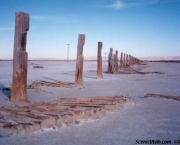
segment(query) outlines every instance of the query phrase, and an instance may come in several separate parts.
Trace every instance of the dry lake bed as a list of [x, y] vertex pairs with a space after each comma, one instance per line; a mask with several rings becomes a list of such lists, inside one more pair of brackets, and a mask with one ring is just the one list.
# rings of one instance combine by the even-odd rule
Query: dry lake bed
[[[18, 145], [22, 144], [31, 145], [86, 145], [129, 145], [141, 143], [144, 141], [160, 141], [173, 144], [180, 143], [180, 101], [172, 99], [155, 97], [143, 97], [147, 94], [159, 94], [167, 96], [180, 96], [180, 63], [148, 62], [143, 63], [143, 65], [134, 65], [133, 69], [142, 72], [157, 72], [159, 73], [139, 74], [109, 74], [105, 73], [107, 69], [107, 62], [103, 62], [103, 79], [97, 79], [96, 77], [97, 61], [85, 61], [83, 71], [83, 86], [74, 86], [75, 74], [75, 62], [45, 61], [28, 61], [28, 85], [37, 80], [52, 82], [60, 81], [68, 83], [72, 88], [56, 87], [50, 87], [44, 86], [39, 89], [28, 89], [28, 99], [32, 102], [40, 102], [57, 100], [61, 98], [79, 98], [92, 97], [115, 96], [123, 96], [132, 100], [131, 102], [126, 103], [113, 111], [106, 112], [104, 116], [98, 119], [89, 119], [79, 120], [79, 124], [64, 125], [59, 128], [58, 127], [38, 130], [38, 131], [27, 133], [10, 134], [0, 129], [0, 144], [6, 145]], [[0, 61], [0, 107], [15, 105], [9, 101], [10, 91], [2, 89], [11, 87], [12, 75], [12, 61]], [[33, 67], [34, 65], [43, 67]]]

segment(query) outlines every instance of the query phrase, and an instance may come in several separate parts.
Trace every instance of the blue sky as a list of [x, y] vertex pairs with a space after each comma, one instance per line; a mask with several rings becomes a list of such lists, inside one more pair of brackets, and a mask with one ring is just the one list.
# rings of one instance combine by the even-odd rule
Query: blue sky
[[15, 17], [15, 12], [26, 12], [30, 14], [30, 27], [27, 38], [27, 51], [30, 59], [33, 58], [47, 58], [66, 59], [67, 53], [67, 43], [71, 43], [69, 57], [72, 58], [76, 58], [77, 48], [78, 34], [85, 34], [86, 36], [84, 48], [84, 57], [97, 56], [97, 42], [103, 42], [102, 55], [109, 52], [109, 48], [111, 47], [115, 50], [126, 53], [130, 54], [136, 57], [159, 56], [180, 56], [180, 0], [0, 0], [0, 58], [13, 58], [13, 53]]

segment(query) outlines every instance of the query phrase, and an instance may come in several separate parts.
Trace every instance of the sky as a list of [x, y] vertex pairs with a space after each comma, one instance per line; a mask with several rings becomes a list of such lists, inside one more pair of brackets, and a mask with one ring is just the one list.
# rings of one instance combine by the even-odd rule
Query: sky
[[75, 59], [77, 54], [78, 34], [85, 34], [85, 43], [83, 53], [84, 57], [97, 57], [97, 46], [98, 42], [103, 42], [102, 55], [103, 57], [109, 53], [109, 48], [113, 48], [113, 51], [118, 50], [120, 56], [120, 51], [135, 57], [164, 56], [162, 57], [176, 56], [180, 56], [180, 0], [0, 0], [0, 59], [5, 58], [13, 59], [14, 32], [15, 22], [15, 12], [27, 12], [30, 16], [30, 27], [27, 36], [27, 40], [26, 51], [27, 49], [29, 59], [42, 58], [67, 59], [67, 44], [69, 44], [69, 59]]

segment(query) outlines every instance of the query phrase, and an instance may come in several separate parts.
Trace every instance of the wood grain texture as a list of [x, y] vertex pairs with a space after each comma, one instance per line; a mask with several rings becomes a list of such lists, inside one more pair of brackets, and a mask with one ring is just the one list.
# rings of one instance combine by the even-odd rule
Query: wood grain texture
[[117, 109], [119, 109], [124, 104], [130, 102], [132, 102], [132, 100], [128, 99], [123, 96], [106, 96], [102, 97], [95, 97], [73, 98], [61, 98], [58, 100], [51, 101], [47, 102], [37, 102], [19, 103], [19, 105], [9, 106], [0, 107], [0, 130], [4, 132], [12, 133], [29, 132], [36, 131], [42, 129], [53, 127], [53, 128], [60, 127], [64, 124], [76, 124], [80, 121], [78, 120], [87, 119], [96, 119], [102, 116], [107, 112], [105, 111], [111, 111]]
[[76, 66], [75, 80], [75, 84], [78, 85], [82, 85], [83, 83], [83, 59], [84, 61], [83, 52], [83, 47], [85, 43], [85, 35], [83, 34], [79, 34], [78, 39], [77, 53]]
[[98, 46], [97, 59], [97, 78], [103, 78], [102, 69], [102, 54], [101, 56], [102, 48], [102, 42], [98, 42]]
[[27, 92], [26, 87], [27, 89], [27, 65], [28, 55], [26, 51], [27, 33], [27, 32], [29, 29], [29, 14], [21, 12], [17, 12], [15, 18], [15, 30], [14, 45], [13, 64], [13, 71], [12, 86], [12, 90], [11, 99], [9, 100], [17, 102], [20, 101], [27, 101], [28, 99]]

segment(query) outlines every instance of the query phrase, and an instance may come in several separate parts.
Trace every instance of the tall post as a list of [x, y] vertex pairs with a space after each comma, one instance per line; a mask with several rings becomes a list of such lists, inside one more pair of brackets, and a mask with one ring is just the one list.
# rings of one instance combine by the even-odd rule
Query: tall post
[[113, 72], [113, 66], [114, 62], [113, 57], [113, 48], [110, 48], [110, 51], [108, 57], [108, 68], [107, 72], [112, 74]]
[[126, 65], [128, 66], [129, 65], [128, 60], [128, 53], [126, 56]]
[[29, 14], [22, 12], [17, 12], [15, 15], [15, 27], [14, 44], [13, 63], [13, 68], [12, 87], [12, 91], [11, 98], [10, 100], [15, 102], [26, 101], [28, 100], [27, 91], [27, 66], [28, 54], [26, 51], [27, 33], [27, 32], [29, 29]]
[[98, 46], [97, 59], [97, 78], [103, 78], [102, 71], [102, 58], [101, 54], [102, 46], [102, 42], [98, 42]]
[[69, 60], [69, 45], [71, 44], [65, 44], [68, 46], [67, 51], [67, 64]]
[[131, 67], [132, 63], [132, 57], [133, 56], [129, 55], [129, 64]]
[[120, 65], [120, 69], [122, 69], [123, 65], [123, 52], [121, 52]]
[[83, 83], [83, 58], [84, 60], [83, 55], [83, 46], [85, 43], [85, 35], [83, 34], [79, 34], [78, 39], [77, 53], [76, 66], [75, 80], [75, 84], [78, 85], [82, 85]]
[[124, 66], [126, 66], [126, 54], [124, 52]]
[[114, 56], [114, 72], [112, 73], [118, 73], [119, 69], [118, 60], [119, 62], [118, 57], [118, 51], [116, 49]]

